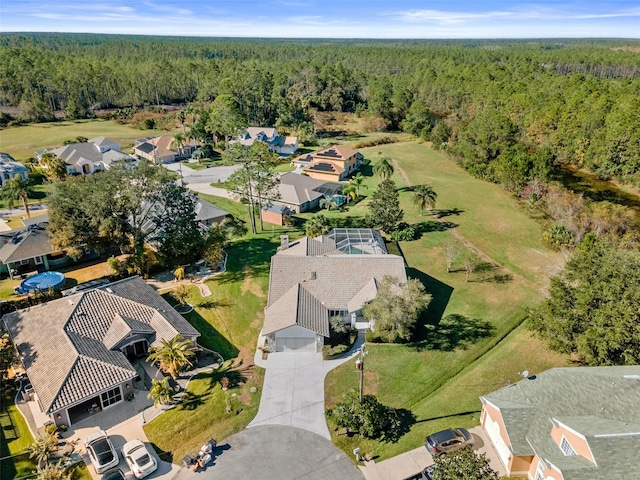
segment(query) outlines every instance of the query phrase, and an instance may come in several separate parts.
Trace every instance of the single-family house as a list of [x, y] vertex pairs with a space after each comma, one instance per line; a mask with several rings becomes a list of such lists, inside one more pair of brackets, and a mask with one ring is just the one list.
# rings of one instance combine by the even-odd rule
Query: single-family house
[[535, 375], [524, 372], [524, 379], [481, 397], [482, 407], [481, 424], [510, 477], [525, 477], [531, 480], [602, 480], [632, 478], [640, 478], [640, 463], [637, 459], [640, 439], [640, 366], [582, 367], [554, 368]]
[[311, 210], [318, 207], [321, 199], [326, 198], [332, 198], [337, 195], [340, 195], [342, 188], [340, 184], [315, 179], [309, 176], [293, 172], [288, 172], [280, 175], [280, 181], [277, 189], [279, 196], [274, 199], [272, 203], [287, 207], [296, 213], [300, 213]]
[[96, 411], [116, 408], [134, 390], [133, 381], [139, 375], [132, 363], [137, 357], [146, 357], [149, 347], [161, 344], [161, 340], [170, 340], [178, 334], [196, 344], [199, 333], [140, 277], [134, 277], [78, 293], [2, 316], [3, 320], [11, 336], [32, 387], [34, 398], [44, 414], [57, 424], [71, 425], [80, 421]]
[[191, 138], [185, 139], [181, 146], [175, 146], [174, 136], [170, 135], [164, 135], [156, 137], [146, 137], [137, 139], [133, 147], [134, 155], [141, 159], [145, 159], [155, 164], [168, 163], [176, 161], [191, 156], [199, 145], [195, 139]]
[[58, 249], [52, 246], [50, 237], [46, 229], [48, 225], [48, 218], [46, 215], [41, 217], [33, 217], [34, 223], [28, 222], [29, 224], [23, 228], [0, 233], [0, 271], [9, 273], [10, 278], [14, 278], [15, 274], [37, 270], [48, 270], [62, 266], [68, 263], [72, 260]]
[[266, 143], [270, 150], [282, 156], [288, 156], [293, 154], [299, 147], [298, 138], [293, 136], [285, 136], [279, 135], [276, 128], [270, 127], [249, 127], [236, 138], [231, 140], [229, 143], [239, 143], [249, 148], [256, 141], [260, 141]]
[[262, 332], [271, 350], [284, 352], [297, 351], [321, 351], [325, 338], [330, 336], [330, 318], [339, 317], [346, 323], [371, 325], [363, 320], [362, 311], [365, 304], [375, 298], [383, 276], [397, 277], [403, 284], [407, 280], [403, 257], [388, 253], [379, 232], [369, 229], [340, 228], [315, 238], [306, 237], [291, 243], [286, 235], [281, 238], [281, 246], [271, 260], [268, 298]]
[[48, 148], [37, 151], [36, 156], [40, 162], [42, 157], [45, 153], [51, 153], [65, 162], [67, 173], [71, 175], [86, 175], [101, 171], [108, 170], [113, 164], [126, 162], [129, 163], [136, 161], [133, 157], [120, 151], [120, 146], [116, 141], [105, 137], [101, 136], [90, 139], [86, 142], [71, 144], [56, 148]]
[[16, 161], [10, 154], [4, 153], [0, 153], [0, 186], [4, 185], [6, 181], [16, 176], [20, 176], [24, 180], [28, 180], [28, 169], [22, 164]]
[[196, 214], [195, 220], [204, 226], [209, 227], [214, 224], [218, 224], [225, 218], [231, 215], [230, 213], [196, 196], [195, 212]]
[[341, 181], [346, 179], [354, 172], [359, 169], [364, 158], [361, 153], [356, 150], [340, 145], [335, 145], [317, 152], [302, 155], [292, 160], [292, 164], [303, 171], [307, 175], [315, 179], [329, 181]]

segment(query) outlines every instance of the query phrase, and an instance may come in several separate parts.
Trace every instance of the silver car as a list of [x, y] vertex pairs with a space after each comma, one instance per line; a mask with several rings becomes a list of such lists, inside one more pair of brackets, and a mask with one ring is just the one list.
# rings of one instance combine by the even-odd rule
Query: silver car
[[139, 479], [144, 477], [155, 471], [158, 467], [156, 459], [148, 450], [144, 443], [139, 440], [131, 440], [124, 445], [122, 450], [125, 460], [135, 477]]
[[97, 473], [100, 474], [118, 465], [119, 459], [116, 451], [110, 439], [104, 430], [100, 430], [88, 436], [85, 440], [85, 447], [92, 463]]

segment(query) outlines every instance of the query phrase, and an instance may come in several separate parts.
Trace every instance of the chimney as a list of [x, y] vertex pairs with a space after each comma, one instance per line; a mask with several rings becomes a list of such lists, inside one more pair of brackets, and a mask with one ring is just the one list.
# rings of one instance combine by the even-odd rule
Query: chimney
[[285, 250], [289, 248], [289, 236], [287, 235], [282, 235], [280, 236], [281, 242], [281, 250]]

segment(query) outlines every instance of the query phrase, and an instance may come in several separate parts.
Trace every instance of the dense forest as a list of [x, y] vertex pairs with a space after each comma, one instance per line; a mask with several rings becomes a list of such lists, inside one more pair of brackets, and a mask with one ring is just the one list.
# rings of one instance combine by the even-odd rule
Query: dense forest
[[606, 40], [473, 41], [406, 41], [213, 39], [73, 34], [5, 34], [0, 37], [0, 106], [18, 107], [16, 118], [3, 114], [3, 123], [52, 120], [54, 111], [63, 111], [66, 118], [85, 118], [104, 108], [134, 109], [173, 103], [194, 104], [193, 114], [208, 113], [208, 104], [222, 95], [233, 98], [247, 125], [274, 125], [300, 131], [314, 124], [317, 112], [352, 112], [365, 117], [370, 128], [378, 130], [401, 130], [432, 141], [436, 148], [444, 148], [474, 175], [500, 183], [517, 194], [533, 179], [547, 180], [556, 164], [565, 163], [587, 168], [600, 176], [640, 186], [640, 57], [638, 41]]

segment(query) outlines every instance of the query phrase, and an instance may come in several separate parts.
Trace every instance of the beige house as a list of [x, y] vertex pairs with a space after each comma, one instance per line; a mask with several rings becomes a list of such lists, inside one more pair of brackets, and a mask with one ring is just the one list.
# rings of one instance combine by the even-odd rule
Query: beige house
[[482, 405], [481, 423], [510, 477], [525, 477], [531, 480], [600, 480], [640, 478], [640, 463], [637, 459], [640, 443], [640, 366], [618, 366], [610, 367], [553, 368], [537, 375], [526, 375], [523, 380], [481, 397]]
[[292, 164], [301, 169], [307, 175], [315, 179], [336, 182], [345, 180], [354, 172], [358, 170], [363, 160], [362, 154], [356, 150], [340, 145], [335, 145], [326, 149], [310, 154], [302, 155], [292, 160]]
[[176, 161], [191, 156], [198, 147], [198, 143], [193, 139], [185, 139], [184, 143], [179, 147], [175, 146], [173, 135], [164, 135], [156, 137], [148, 137], [137, 139], [133, 147], [134, 155], [141, 159], [145, 159], [155, 164], [168, 163]]
[[267, 339], [267, 343], [272, 350], [285, 352], [300, 351], [321, 351], [325, 338], [330, 336], [329, 324], [332, 317], [341, 317], [344, 322], [356, 326], [371, 327], [362, 316], [362, 308], [377, 295], [379, 283], [384, 276], [397, 277], [403, 284], [407, 280], [403, 257], [388, 254], [379, 232], [369, 229], [349, 229], [341, 228], [316, 238], [305, 237], [290, 244], [287, 236], [283, 236], [281, 246], [271, 260], [271, 264], [268, 299], [262, 333]]
[[162, 339], [169, 340], [178, 334], [196, 343], [199, 333], [140, 277], [132, 277], [121, 281], [76, 293], [56, 300], [4, 315], [3, 320], [11, 336], [32, 387], [31, 394], [45, 414], [58, 425], [76, 423], [97, 411], [116, 407], [134, 390], [133, 383], [138, 374], [132, 363], [133, 359], [146, 356], [149, 347], [158, 345]]
[[119, 143], [112, 139], [102, 136], [87, 140], [87, 142], [71, 144], [56, 148], [47, 148], [36, 152], [36, 156], [39, 162], [45, 153], [52, 153], [65, 162], [67, 173], [71, 175], [87, 175], [102, 171], [107, 170], [114, 164], [120, 162], [133, 162], [134, 158], [127, 154], [120, 151], [120, 147]]

